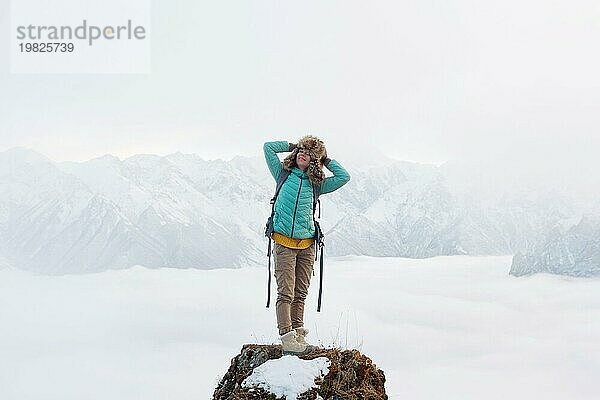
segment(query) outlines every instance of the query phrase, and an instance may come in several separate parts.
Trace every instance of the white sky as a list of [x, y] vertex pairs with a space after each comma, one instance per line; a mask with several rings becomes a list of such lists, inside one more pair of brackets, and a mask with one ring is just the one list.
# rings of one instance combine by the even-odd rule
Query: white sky
[[10, 74], [8, 58], [8, 0], [0, 0], [0, 20], [4, 33], [0, 37], [0, 151], [21, 145], [41, 152], [55, 160], [84, 160], [108, 153], [123, 157], [138, 153], [168, 154], [177, 151], [197, 153], [204, 158], [230, 158], [235, 155], [259, 155], [263, 141], [277, 139], [294, 141], [309, 131], [324, 138], [332, 156], [348, 148], [370, 144], [396, 159], [435, 163], [471, 157], [501, 161], [510, 153], [514, 163], [580, 163], [579, 172], [600, 166], [594, 159], [600, 143], [600, 51], [600, 4], [596, 1], [509, 0], [504, 2], [458, 1], [314, 1], [292, 2], [203, 1], [153, 2], [151, 13], [152, 72], [146, 75], [34, 74]]

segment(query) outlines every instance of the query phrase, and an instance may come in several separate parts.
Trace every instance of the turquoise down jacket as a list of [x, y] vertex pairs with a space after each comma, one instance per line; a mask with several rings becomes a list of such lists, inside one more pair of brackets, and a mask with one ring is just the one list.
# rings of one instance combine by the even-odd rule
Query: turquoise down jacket
[[[274, 231], [289, 237], [299, 239], [312, 238], [315, 234], [313, 215], [313, 187], [306, 172], [294, 167], [284, 183], [276, 200], [274, 210]], [[290, 144], [286, 141], [265, 142], [263, 147], [266, 161], [275, 182], [283, 168], [283, 164], [276, 153], [290, 152]], [[332, 192], [340, 188], [350, 180], [350, 175], [338, 162], [332, 159], [327, 163], [326, 168], [334, 174], [327, 178], [321, 183], [321, 195]]]

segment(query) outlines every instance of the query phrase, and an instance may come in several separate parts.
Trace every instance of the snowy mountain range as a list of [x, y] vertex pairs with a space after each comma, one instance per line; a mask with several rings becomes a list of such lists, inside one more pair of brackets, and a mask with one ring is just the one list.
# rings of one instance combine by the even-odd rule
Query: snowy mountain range
[[[54, 162], [31, 150], [16, 148], [0, 153], [0, 265], [52, 274], [78, 273], [125, 268], [135, 265], [209, 269], [266, 264], [266, 239], [263, 235], [264, 222], [270, 213], [269, 200], [274, 192], [274, 183], [262, 158], [237, 157], [229, 161], [206, 161], [195, 155], [176, 153], [165, 156], [137, 155], [122, 160], [110, 155], [83, 162]], [[558, 195], [532, 195], [504, 192], [491, 199], [478, 197], [472, 186], [455, 184], [468, 182], [470, 178], [449, 165], [435, 166], [380, 158], [372, 164], [341, 161], [353, 178], [342, 189], [322, 197], [322, 225], [325, 230], [326, 256], [350, 255], [397, 256], [417, 258], [454, 254], [495, 255], [523, 252], [555, 226], [576, 216], [578, 211], [569, 200]]]
[[537, 243], [524, 254], [518, 253], [513, 257], [510, 274], [517, 276], [528, 275], [533, 273], [542, 272], [582, 277], [600, 276], [600, 218], [585, 215], [579, 223], [569, 228], [562, 227], [558, 225], [541, 237]]

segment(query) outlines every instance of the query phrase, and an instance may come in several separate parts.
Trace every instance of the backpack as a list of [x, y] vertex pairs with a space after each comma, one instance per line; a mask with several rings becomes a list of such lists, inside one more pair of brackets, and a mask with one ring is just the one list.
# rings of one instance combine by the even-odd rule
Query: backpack
[[[321, 184], [312, 183], [313, 191], [313, 219], [315, 227], [315, 235], [314, 237], [316, 246], [315, 257], [316, 261], [320, 252], [320, 269], [319, 290], [317, 312], [320, 312], [321, 308], [323, 273], [323, 257], [324, 235], [319, 223], [315, 217], [316, 208], [319, 208], [318, 218], [320, 218], [321, 207], [319, 198], [321, 190]], [[273, 221], [274, 213], [274, 205], [281, 188], [292, 171], [282, 169], [278, 176], [275, 194], [270, 201], [272, 208], [271, 216], [268, 219], [265, 228], [265, 235], [268, 239], [268, 247], [267, 251], [268, 263], [268, 274], [267, 297], [267, 302], [266, 307], [269, 308], [271, 294], [271, 264], [272, 242], [271, 236], [274, 231], [274, 225]], [[314, 268], [313, 275], [314, 277]]]

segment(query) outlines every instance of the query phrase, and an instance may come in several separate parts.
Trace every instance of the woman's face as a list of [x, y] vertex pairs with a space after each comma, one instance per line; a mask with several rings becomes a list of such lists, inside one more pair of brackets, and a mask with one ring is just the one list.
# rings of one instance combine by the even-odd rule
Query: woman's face
[[298, 166], [298, 168], [304, 171], [308, 166], [310, 162], [311, 159], [308, 150], [302, 148], [298, 148], [298, 152], [296, 156], [296, 163]]

